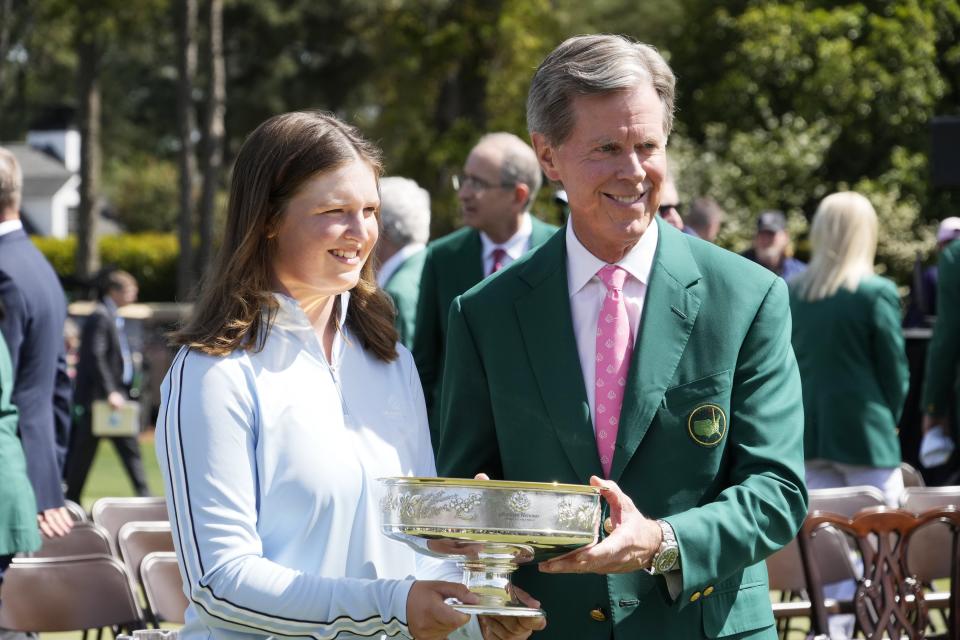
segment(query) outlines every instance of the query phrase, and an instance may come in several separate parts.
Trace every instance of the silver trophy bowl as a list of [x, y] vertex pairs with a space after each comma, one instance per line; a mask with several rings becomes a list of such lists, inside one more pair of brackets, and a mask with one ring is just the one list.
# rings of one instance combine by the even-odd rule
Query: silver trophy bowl
[[406, 543], [420, 553], [455, 560], [463, 572], [463, 583], [481, 599], [478, 604], [451, 603], [457, 610], [470, 614], [525, 616], [543, 616], [542, 610], [524, 606], [513, 595], [510, 576], [521, 564], [546, 560], [588, 545], [596, 539], [600, 518], [600, 491], [595, 487], [563, 484], [439, 478], [396, 477], [379, 479], [383, 489], [380, 505], [383, 534]]

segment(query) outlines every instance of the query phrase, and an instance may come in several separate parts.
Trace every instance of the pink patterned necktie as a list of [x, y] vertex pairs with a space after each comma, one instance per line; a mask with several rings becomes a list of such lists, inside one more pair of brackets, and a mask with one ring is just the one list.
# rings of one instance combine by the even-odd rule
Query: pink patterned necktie
[[496, 248], [492, 253], [492, 267], [489, 275], [498, 271], [503, 267], [504, 260], [507, 255], [506, 251], [501, 248]]
[[633, 345], [629, 319], [621, 290], [628, 275], [624, 269], [611, 265], [606, 265], [599, 270], [597, 275], [607, 288], [598, 320], [596, 340], [595, 413], [595, 434], [599, 456], [605, 477], [609, 478], [611, 468]]

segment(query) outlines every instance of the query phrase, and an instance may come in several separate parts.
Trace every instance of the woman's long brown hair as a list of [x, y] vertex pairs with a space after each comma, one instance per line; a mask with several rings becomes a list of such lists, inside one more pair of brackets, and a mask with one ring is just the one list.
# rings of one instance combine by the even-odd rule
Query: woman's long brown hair
[[[271, 260], [275, 245], [271, 237], [287, 204], [308, 179], [359, 158], [370, 165], [378, 177], [382, 174], [381, 153], [377, 147], [362, 137], [357, 129], [324, 112], [302, 111], [275, 116], [261, 124], [245, 141], [235, 162], [223, 241], [213, 265], [204, 280], [191, 317], [184, 327], [171, 334], [171, 341], [211, 355], [227, 355], [238, 349], [261, 351], [279, 307], [271, 288]], [[361, 270], [359, 282], [351, 291], [346, 322], [363, 347], [387, 363], [397, 358], [396, 343], [398, 336], [394, 323], [395, 313], [392, 301], [375, 284], [372, 252]]]

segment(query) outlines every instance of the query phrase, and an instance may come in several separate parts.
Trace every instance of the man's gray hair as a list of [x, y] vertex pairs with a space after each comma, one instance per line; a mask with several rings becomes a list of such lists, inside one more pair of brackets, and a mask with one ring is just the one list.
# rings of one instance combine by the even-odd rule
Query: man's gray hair
[[502, 153], [501, 172], [500, 180], [504, 184], [511, 184], [522, 183], [528, 186], [529, 190], [528, 198], [524, 206], [525, 211], [529, 210], [536, 198], [538, 192], [542, 185], [542, 171], [535, 152], [529, 144], [519, 137], [509, 132], [495, 132], [484, 135], [478, 142], [476, 146], [488, 143], [496, 145]]
[[574, 126], [572, 107], [573, 98], [579, 95], [594, 95], [635, 88], [643, 84], [651, 84], [660, 98], [664, 110], [663, 132], [668, 137], [672, 129], [675, 88], [675, 77], [670, 67], [653, 46], [633, 41], [623, 36], [602, 34], [571, 37], [562, 43], [540, 64], [532, 80], [527, 102], [528, 131], [542, 133], [549, 144], [558, 145], [566, 141]]
[[390, 241], [400, 247], [413, 243], [425, 244], [429, 240], [430, 226], [430, 194], [413, 180], [402, 177], [385, 177], [380, 180], [381, 210], [381, 222], [384, 233]]
[[16, 157], [7, 149], [0, 146], [0, 212], [10, 208], [18, 208], [20, 203], [23, 181], [22, 171]]
[[708, 196], [698, 198], [692, 203], [685, 219], [686, 223], [698, 231], [707, 229], [714, 222], [722, 222], [725, 217], [725, 212], [716, 200]]

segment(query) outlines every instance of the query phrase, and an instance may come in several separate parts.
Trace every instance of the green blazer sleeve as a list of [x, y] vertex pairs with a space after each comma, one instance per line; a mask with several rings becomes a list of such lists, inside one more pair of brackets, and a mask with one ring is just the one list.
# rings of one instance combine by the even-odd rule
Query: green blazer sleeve
[[884, 285], [880, 289], [874, 303], [874, 311], [875, 331], [873, 339], [873, 346], [876, 363], [876, 371], [880, 373], [877, 377], [887, 405], [893, 417], [895, 423], [899, 422], [909, 386], [909, 369], [901, 324], [901, 315], [899, 297], [894, 285], [886, 280], [882, 280]]
[[765, 558], [788, 543], [794, 536], [805, 515], [807, 498], [802, 464], [803, 416], [799, 375], [791, 343], [791, 322], [786, 284], [777, 277], [773, 282], [740, 349], [740, 356], [734, 373], [730, 406], [730, 454], [733, 460], [729, 485], [711, 502], [665, 518], [674, 528], [677, 535], [682, 565], [683, 590], [675, 602], [679, 608], [689, 606], [691, 595], [719, 579], [724, 579]]
[[[923, 394], [924, 412], [934, 416], [945, 416], [948, 412], [951, 394], [956, 392], [960, 362], [960, 241], [955, 240], [943, 252], [938, 263], [938, 279], [937, 318], [932, 338], [928, 349]], [[954, 411], [960, 413], [960, 397]], [[955, 416], [955, 420], [960, 424], [960, 416]]]
[[41, 539], [37, 523], [37, 506], [34, 493], [28, 478], [24, 453], [17, 433], [18, 425], [18, 411], [11, 401], [11, 394], [14, 381], [14, 375], [10, 355], [5, 342], [0, 335], [0, 556], [14, 555], [19, 552], [30, 552], [41, 548]]
[[461, 474], [465, 468], [487, 473], [492, 479], [503, 478], [491, 404], [485, 370], [466, 318], [462, 312], [459, 295], [451, 306], [448, 325], [445, 377], [442, 393], [440, 424], [457, 424], [456, 435], [444, 442], [440, 436], [435, 441], [435, 448], [444, 447], [444, 453], [437, 459], [443, 461], [442, 470], [438, 465], [438, 473]]
[[425, 256], [425, 250], [409, 256], [392, 276], [384, 288], [393, 300], [397, 311], [396, 324], [400, 342], [409, 349], [412, 349], [416, 323], [416, 315]]
[[[436, 265], [431, 249], [427, 248], [421, 279], [415, 319], [415, 330], [412, 350], [422, 385], [428, 413], [431, 417], [431, 425], [435, 422], [432, 418], [434, 408], [436, 391], [439, 384], [440, 360], [443, 349], [443, 338], [438, 301], [438, 287]], [[436, 447], [436, 438], [433, 445]]]

